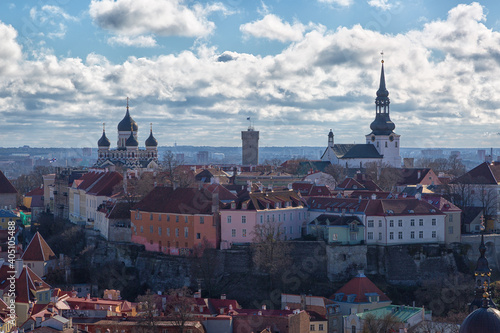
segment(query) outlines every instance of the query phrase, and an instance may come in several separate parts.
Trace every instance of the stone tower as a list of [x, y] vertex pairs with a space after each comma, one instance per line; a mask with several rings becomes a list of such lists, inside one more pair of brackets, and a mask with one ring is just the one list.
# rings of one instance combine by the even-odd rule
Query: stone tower
[[259, 161], [259, 150], [258, 146], [259, 136], [259, 131], [254, 130], [253, 126], [249, 126], [247, 130], [241, 132], [242, 142], [242, 165], [258, 165]]

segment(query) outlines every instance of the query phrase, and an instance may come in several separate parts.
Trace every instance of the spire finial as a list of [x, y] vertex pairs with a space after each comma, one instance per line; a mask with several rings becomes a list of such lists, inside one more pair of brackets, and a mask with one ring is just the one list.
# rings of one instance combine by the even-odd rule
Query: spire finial
[[150, 131], [152, 134], [152, 123], [150, 123]]
[[127, 111], [129, 110], [129, 98], [127, 95], [126, 99], [126, 103]]
[[105, 123], [104, 122], [102, 123], [103, 127], [103, 132], [105, 132]]
[[384, 54], [383, 50], [380, 52], [381, 56], [382, 59], [381, 60], [382, 65], [384, 62], [383, 58]]

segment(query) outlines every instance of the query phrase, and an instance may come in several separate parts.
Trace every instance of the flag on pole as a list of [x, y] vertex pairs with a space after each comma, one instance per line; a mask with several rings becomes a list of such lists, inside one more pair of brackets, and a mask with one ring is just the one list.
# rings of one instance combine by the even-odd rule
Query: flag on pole
[[49, 161], [51, 163], [52, 163], [56, 161], [56, 158], [54, 158]]

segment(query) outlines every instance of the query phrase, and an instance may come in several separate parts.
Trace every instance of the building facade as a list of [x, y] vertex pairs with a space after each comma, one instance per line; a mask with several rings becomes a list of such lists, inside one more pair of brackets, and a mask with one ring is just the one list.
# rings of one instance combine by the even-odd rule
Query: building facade
[[255, 131], [253, 127], [251, 125], [246, 131], [241, 131], [242, 143], [242, 165], [259, 165], [259, 148], [258, 144], [259, 138], [259, 131]]

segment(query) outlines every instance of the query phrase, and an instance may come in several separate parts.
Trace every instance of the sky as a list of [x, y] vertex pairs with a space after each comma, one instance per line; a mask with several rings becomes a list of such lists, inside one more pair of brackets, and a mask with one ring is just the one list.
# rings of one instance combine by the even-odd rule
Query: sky
[[444, 147], [481, 148], [498, 147], [500, 130], [500, 1], [485, 1], [459, 4], [450, 0], [288, 0], [229, 0], [215, 1], [149, 0], [54, 0], [50, 1], [0, 1], [0, 120], [0, 147], [96, 147], [105, 123], [107, 137], [116, 146], [118, 124], [125, 114], [127, 96], [131, 114], [139, 126], [139, 141], [142, 147], [149, 134], [150, 123], [160, 146], [183, 145], [208, 146], [241, 146], [241, 133], [251, 123], [260, 133], [260, 146], [326, 146], [328, 131], [333, 129], [336, 143], [364, 143], [375, 115], [374, 99], [379, 83], [382, 51], [387, 87], [391, 101], [391, 117], [401, 138], [401, 147], [424, 148]]

